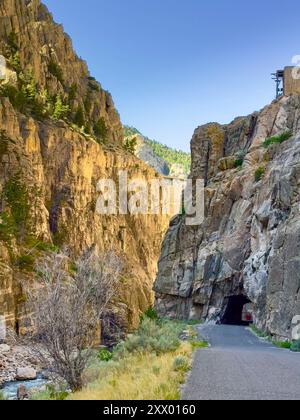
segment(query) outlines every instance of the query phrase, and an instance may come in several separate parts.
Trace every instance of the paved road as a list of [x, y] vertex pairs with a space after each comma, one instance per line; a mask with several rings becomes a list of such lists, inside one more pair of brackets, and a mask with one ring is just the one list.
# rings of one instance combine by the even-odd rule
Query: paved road
[[208, 340], [212, 346], [208, 349], [196, 351], [193, 368], [183, 392], [183, 400], [300, 400], [300, 354], [277, 348], [255, 337], [252, 332], [243, 327], [206, 325], [199, 327], [200, 336]]

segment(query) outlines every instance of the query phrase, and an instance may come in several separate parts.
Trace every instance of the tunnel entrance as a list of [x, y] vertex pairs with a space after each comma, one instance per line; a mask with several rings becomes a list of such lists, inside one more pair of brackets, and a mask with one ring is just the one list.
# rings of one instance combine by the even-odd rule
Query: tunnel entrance
[[240, 295], [234, 296], [229, 297], [226, 309], [223, 317], [221, 320], [221, 324], [226, 325], [240, 325], [247, 326], [251, 324], [253, 320], [252, 319], [252, 314], [251, 301], [244, 295]]

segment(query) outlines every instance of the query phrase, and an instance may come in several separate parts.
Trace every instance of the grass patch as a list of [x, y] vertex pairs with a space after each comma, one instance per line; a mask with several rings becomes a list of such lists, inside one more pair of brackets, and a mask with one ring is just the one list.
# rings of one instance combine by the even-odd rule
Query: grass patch
[[171, 401], [180, 399], [180, 385], [184, 383], [186, 375], [186, 371], [190, 369], [190, 362], [192, 351], [191, 345], [187, 342], [181, 344], [175, 352], [157, 355], [153, 353], [134, 353], [121, 360], [104, 363], [93, 366], [87, 371], [87, 377], [98, 377], [81, 392], [73, 394], [69, 399], [76, 400], [163, 400]]
[[266, 139], [263, 143], [263, 147], [268, 148], [272, 145], [275, 144], [281, 144], [286, 141], [290, 139], [293, 135], [292, 131], [287, 131], [277, 136], [270, 137]]
[[16, 266], [21, 270], [25, 271], [30, 272], [34, 271], [35, 262], [35, 258], [31, 255], [24, 255], [17, 258], [17, 259], [15, 263]]
[[259, 329], [253, 324], [252, 324], [250, 328], [254, 334], [260, 338], [265, 339], [270, 339], [270, 336], [265, 332]]
[[265, 169], [264, 167], [260, 167], [256, 170], [255, 175], [255, 181], [256, 183], [262, 180], [262, 179], [265, 174]]
[[205, 341], [192, 341], [190, 342], [193, 349], [194, 350], [200, 349], [207, 348], [209, 347], [209, 343]]
[[286, 349], [291, 349], [291, 347], [292, 343], [289, 341], [272, 341], [272, 344], [277, 347], [279, 348]]
[[5, 401], [6, 399], [2, 391], [0, 391], [0, 401]]

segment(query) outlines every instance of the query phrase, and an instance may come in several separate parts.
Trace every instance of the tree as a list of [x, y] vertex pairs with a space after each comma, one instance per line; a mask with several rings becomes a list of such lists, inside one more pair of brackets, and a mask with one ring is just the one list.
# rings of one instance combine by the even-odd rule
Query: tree
[[85, 126], [85, 120], [83, 108], [80, 106], [79, 106], [76, 112], [74, 119], [74, 123], [80, 128], [83, 128], [81, 127]]
[[97, 326], [117, 293], [123, 264], [121, 260], [113, 250], [100, 254], [94, 251], [83, 257], [77, 262], [75, 270], [70, 274], [67, 269], [70, 260], [63, 254], [51, 254], [38, 269], [40, 277], [40, 285], [35, 293], [29, 295], [35, 314], [35, 340], [38, 345], [42, 345], [43, 361], [53, 360], [50, 370], [64, 379], [68, 384], [73, 392], [83, 388], [83, 373], [90, 358], [95, 341]]
[[98, 138], [105, 142], [107, 140], [108, 134], [108, 130], [105, 121], [103, 117], [101, 117], [96, 123], [94, 127], [94, 132], [97, 138]]
[[137, 145], [137, 137], [132, 137], [134, 138], [126, 138], [124, 142], [124, 146], [125, 150], [134, 155], [135, 155], [135, 153]]
[[60, 95], [57, 95], [55, 105], [54, 104], [53, 118], [57, 120], [65, 118], [70, 110], [69, 106], [64, 104]]

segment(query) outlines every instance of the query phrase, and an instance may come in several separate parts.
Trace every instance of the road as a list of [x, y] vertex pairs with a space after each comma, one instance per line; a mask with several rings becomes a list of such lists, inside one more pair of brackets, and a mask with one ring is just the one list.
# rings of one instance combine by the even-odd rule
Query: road
[[266, 342], [259, 339], [250, 331], [244, 327], [204, 325], [198, 327], [200, 336], [208, 341], [211, 345], [209, 349], [199, 350], [195, 354], [192, 371], [183, 390], [183, 400], [300, 400], [300, 354], [277, 348]]

